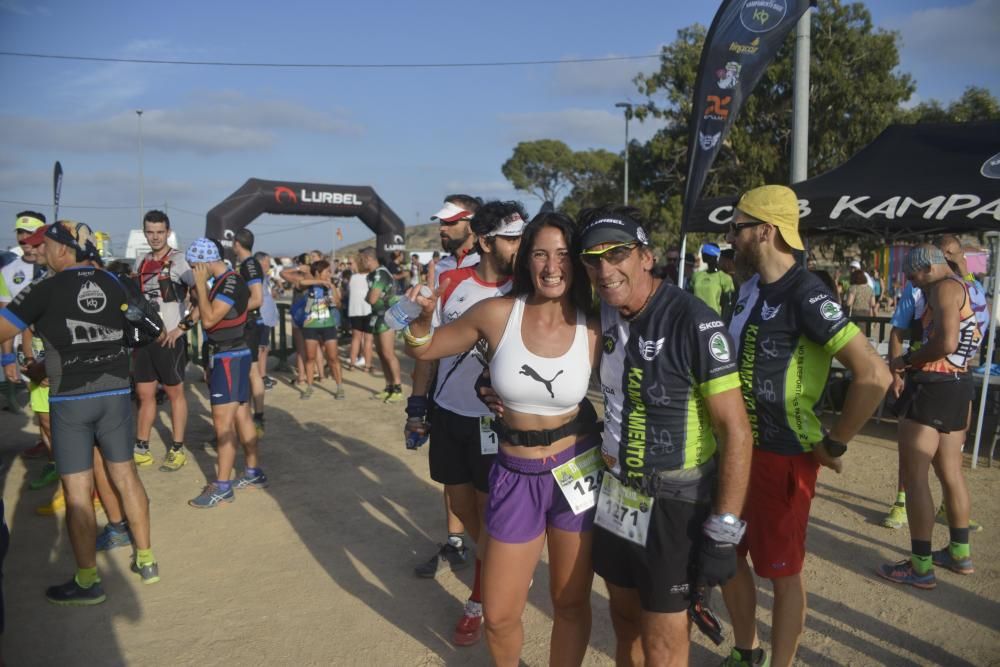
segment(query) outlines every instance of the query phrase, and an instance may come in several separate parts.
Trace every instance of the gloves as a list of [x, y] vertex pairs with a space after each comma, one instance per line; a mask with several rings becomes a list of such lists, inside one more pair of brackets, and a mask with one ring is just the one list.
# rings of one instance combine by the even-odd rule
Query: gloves
[[701, 585], [710, 586], [723, 585], [735, 575], [737, 564], [737, 545], [729, 543], [719, 542], [703, 534], [699, 557], [697, 582]]

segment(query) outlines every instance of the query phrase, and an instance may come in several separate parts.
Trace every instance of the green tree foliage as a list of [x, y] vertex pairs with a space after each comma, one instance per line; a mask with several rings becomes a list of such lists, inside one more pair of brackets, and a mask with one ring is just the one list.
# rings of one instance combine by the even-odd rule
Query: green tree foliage
[[519, 143], [514, 149], [512, 157], [503, 164], [502, 173], [517, 189], [534, 195], [543, 201], [557, 202], [562, 195], [574, 192], [586, 192], [590, 196], [605, 196], [619, 186], [621, 178], [622, 161], [620, 157], [606, 150], [573, 151], [563, 142], [556, 140], [541, 140]]
[[911, 109], [900, 112], [900, 122], [912, 123], [929, 122], [965, 122], [991, 120], [1000, 120], [1000, 102], [986, 89], [974, 86], [967, 87], [962, 95], [958, 100], [954, 101], [945, 108], [936, 100], [919, 104]]

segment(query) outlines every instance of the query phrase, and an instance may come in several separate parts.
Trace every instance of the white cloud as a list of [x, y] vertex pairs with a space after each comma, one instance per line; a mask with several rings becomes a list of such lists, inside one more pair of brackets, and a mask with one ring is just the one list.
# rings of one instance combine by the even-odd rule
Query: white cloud
[[[583, 63], [579, 62], [565, 62], [555, 66], [553, 74], [553, 88], [556, 93], [567, 95], [597, 95], [612, 98], [626, 99], [638, 93], [633, 80], [641, 71], [654, 69], [658, 63], [654, 57], [647, 60], [620, 60]], [[614, 57], [622, 54], [606, 54], [605, 57]]]
[[[142, 137], [144, 146], [166, 152], [183, 152], [203, 155], [268, 149], [275, 143], [276, 133], [281, 130], [333, 135], [356, 135], [362, 132], [361, 126], [349, 120], [345, 111], [323, 112], [286, 100], [255, 99], [237, 92], [227, 91], [195, 95], [188, 104], [173, 109], [145, 109], [142, 116]], [[87, 153], [135, 152], [138, 139], [138, 117], [131, 110], [97, 120], [71, 121], [16, 115], [0, 115], [0, 146]]]
[[[624, 114], [604, 110], [584, 109], [567, 109], [553, 112], [532, 112], [500, 115], [499, 120], [509, 126], [510, 139], [515, 142], [545, 139], [560, 139], [577, 150], [598, 147], [618, 151], [624, 147]], [[641, 123], [634, 119], [629, 124], [630, 139], [642, 142], [648, 141], [660, 126], [654, 119]]]

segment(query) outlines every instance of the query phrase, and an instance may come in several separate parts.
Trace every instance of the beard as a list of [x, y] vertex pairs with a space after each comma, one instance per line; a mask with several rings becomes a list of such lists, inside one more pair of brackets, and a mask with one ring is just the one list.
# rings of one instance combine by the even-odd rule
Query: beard
[[735, 274], [739, 282], [744, 282], [757, 273], [760, 259], [760, 253], [759, 246], [755, 245], [745, 251], [736, 252], [734, 261], [735, 269]]
[[512, 276], [514, 269], [514, 256], [511, 256], [505, 259], [497, 259], [497, 269], [500, 274], [504, 276]]
[[442, 235], [441, 240], [441, 245], [443, 250], [449, 253], [453, 253], [459, 249], [470, 237], [472, 233], [467, 233], [462, 237], [457, 239]]

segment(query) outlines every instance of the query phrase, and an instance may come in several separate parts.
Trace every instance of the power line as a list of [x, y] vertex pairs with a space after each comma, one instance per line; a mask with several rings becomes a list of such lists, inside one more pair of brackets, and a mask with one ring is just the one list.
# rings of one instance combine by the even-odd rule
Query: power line
[[[86, 205], [80, 205], [66, 204], [61, 202], [60, 205], [63, 208], [90, 209], [107, 210], [114, 210], [137, 209], [137, 205], [121, 206], [108, 206]], [[43, 203], [35, 202], [17, 201], [9, 200], [0, 200], [0, 204], [9, 204], [21, 206], [42, 207], [52, 207], [52, 202]]]
[[290, 63], [217, 61], [173, 60], [87, 56], [4, 51], [0, 51], [0, 56], [25, 58], [114, 63], [199, 66], [257, 68], [307, 69], [433, 69], [458, 68], [503, 67], [611, 62], [641, 60], [659, 58], [661, 54], [616, 56], [583, 58], [527, 60], [523, 61], [497, 61], [450, 63]]

